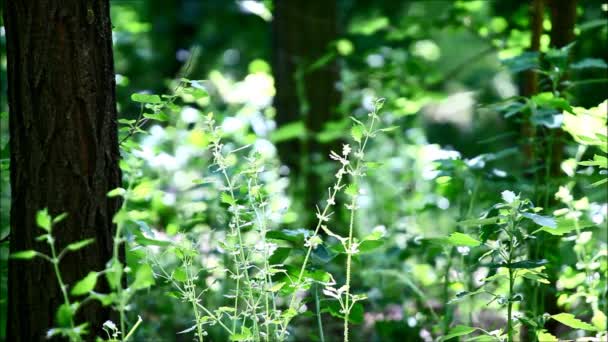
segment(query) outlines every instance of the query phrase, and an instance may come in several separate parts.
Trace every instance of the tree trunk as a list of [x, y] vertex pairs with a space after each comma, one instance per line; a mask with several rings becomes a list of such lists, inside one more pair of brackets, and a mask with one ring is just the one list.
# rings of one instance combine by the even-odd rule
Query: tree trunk
[[336, 1], [314, 0], [295, 0], [293, 1], [275, 1], [274, 6], [274, 19], [272, 24], [273, 36], [273, 71], [275, 79], [276, 95], [273, 103], [277, 111], [276, 121], [279, 127], [302, 120], [306, 128], [306, 137], [301, 140], [292, 139], [278, 144], [279, 152], [282, 162], [290, 168], [292, 179], [302, 186], [302, 195], [306, 209], [314, 209], [316, 202], [326, 191], [321, 181], [323, 177], [315, 172], [314, 166], [319, 164], [328, 155], [330, 147], [317, 141], [316, 134], [321, 131], [325, 123], [338, 118], [336, 111], [340, 98], [336, 85], [339, 79], [339, 69], [335, 59], [320, 67], [310, 71], [309, 67], [330, 51], [330, 43], [337, 38]]
[[[12, 192], [10, 252], [32, 249], [48, 252], [46, 243], [34, 241], [42, 232], [36, 225], [36, 212], [47, 206], [52, 216], [67, 212], [69, 217], [55, 228], [55, 238], [59, 250], [69, 243], [88, 238], [95, 238], [95, 243], [82, 250], [66, 255], [60, 266], [65, 283], [72, 285], [90, 271], [103, 269], [112, 252], [114, 226], [111, 219], [119, 206], [119, 200], [107, 198], [106, 193], [120, 185], [121, 175], [118, 166], [119, 155], [117, 133], [112, 37], [108, 0], [28, 0], [4, 1], [4, 18], [7, 40], [11, 188]], [[9, 265], [7, 341], [42, 341], [49, 328], [53, 327], [56, 309], [63, 303], [51, 264], [38, 258], [33, 261], [11, 261]], [[80, 309], [75, 322], [89, 322], [89, 329], [95, 333], [110, 316], [110, 309], [101, 307], [96, 301]], [[100, 283], [97, 291], [106, 291]]]
[[[561, 48], [571, 43], [575, 39], [574, 31], [576, 20], [576, 10], [577, 0], [553, 0], [550, 2], [551, 14], [551, 20], [552, 26], [550, 34], [551, 46], [555, 48]], [[552, 175], [559, 175], [561, 172], [561, 163], [563, 159], [563, 155], [564, 145], [562, 140], [564, 132], [558, 129], [555, 133], [555, 143], [553, 147], [551, 169]]]

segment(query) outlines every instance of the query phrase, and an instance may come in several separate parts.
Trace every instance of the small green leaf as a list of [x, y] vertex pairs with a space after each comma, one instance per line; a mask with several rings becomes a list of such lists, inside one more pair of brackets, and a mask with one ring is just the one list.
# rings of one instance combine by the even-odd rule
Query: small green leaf
[[496, 267], [503, 267], [511, 269], [531, 269], [539, 267], [548, 264], [548, 262], [545, 258], [540, 260], [526, 260], [522, 261], [514, 262], [510, 264], [503, 263], [499, 264], [494, 264], [491, 266]]
[[489, 217], [491, 218], [471, 219], [458, 222], [458, 224], [464, 227], [475, 226], [480, 226], [494, 224], [498, 222], [498, 217]]
[[351, 135], [353, 139], [354, 140], [359, 143], [361, 142], [363, 135], [363, 130], [362, 126], [357, 124], [358, 125], [354, 125], [351, 129]]
[[466, 234], [461, 233], [457, 232], [453, 232], [447, 239], [447, 241], [451, 244], [455, 246], [460, 246], [475, 247], [480, 246], [481, 242], [477, 240]]
[[68, 214], [67, 213], [63, 213], [53, 218], [52, 223], [54, 225], [62, 221], [66, 218], [67, 218]]
[[440, 341], [445, 341], [450, 339], [456, 337], [464, 336], [470, 334], [475, 331], [479, 329], [476, 328], [462, 325], [458, 325], [449, 330], [448, 334], [440, 338]]
[[107, 195], [109, 197], [123, 196], [126, 192], [127, 191], [123, 188], [119, 187], [108, 192]]
[[269, 264], [272, 265], [280, 264], [284, 262], [289, 255], [291, 251], [291, 248], [285, 247], [278, 247], [269, 258]]
[[173, 272], [172, 277], [174, 280], [181, 282], [186, 282], [187, 280], [187, 275], [186, 271], [182, 268], [178, 268]]
[[380, 247], [384, 244], [384, 241], [380, 240], [366, 240], [362, 242], [361, 243], [358, 247], [359, 252], [364, 253], [366, 253], [374, 250]]
[[398, 129], [400, 127], [398, 126], [390, 126], [388, 127], [379, 129], [381, 130], [379, 131], [386, 132], [390, 132]]
[[353, 184], [348, 185], [345, 190], [345, 194], [351, 197], [353, 197], [357, 195], [359, 190], [357, 185], [353, 183]]
[[50, 231], [51, 227], [51, 223], [52, 221], [47, 209], [46, 208], [38, 211], [36, 217], [36, 222], [39, 227], [48, 232]]
[[144, 103], [160, 103], [162, 102], [159, 96], [157, 95], [147, 94], [137, 93], [131, 95], [131, 100], [135, 102]]
[[278, 292], [285, 284], [284, 282], [280, 282], [275, 284], [268, 290], [271, 292]]
[[570, 67], [573, 69], [577, 69], [594, 68], [603, 69], [608, 68], [608, 66], [606, 63], [603, 59], [595, 58], [587, 58], [580, 61], [571, 64]]
[[304, 137], [306, 134], [306, 127], [302, 121], [298, 121], [283, 125], [276, 130], [270, 134], [270, 140], [274, 143], [278, 143], [284, 141]]
[[73, 316], [74, 311], [72, 307], [69, 305], [64, 303], [60, 306], [59, 307], [56, 312], [56, 320], [57, 326], [62, 327], [69, 327]]
[[597, 329], [592, 325], [588, 323], [582, 321], [577, 319], [574, 315], [567, 313], [559, 313], [550, 317], [565, 325], [575, 329], [579, 329], [591, 331], [596, 331]]
[[95, 240], [93, 239], [86, 239], [84, 240], [69, 244], [66, 248], [67, 250], [72, 251], [76, 251], [81, 249], [93, 243], [94, 243]]
[[235, 200], [230, 194], [226, 192], [222, 192], [221, 195], [221, 202], [224, 203], [228, 204], [232, 206], [236, 205], [236, 201]]
[[28, 260], [33, 258], [37, 256], [38, 254], [39, 253], [34, 250], [23, 250], [25, 251], [21, 251], [11, 254], [10, 257], [11, 259], [15, 259]]
[[153, 273], [151, 266], [147, 264], [141, 264], [139, 268], [137, 269], [134, 282], [131, 285], [132, 288], [136, 290], [147, 288], [155, 284]]
[[98, 272], [89, 272], [84, 278], [75, 284], [70, 293], [75, 296], [83, 295], [87, 294], [92, 291], [95, 287], [97, 280]]
[[537, 339], [538, 341], [547, 342], [558, 342], [559, 340], [553, 335], [548, 332], [546, 331], [548, 330], [542, 329], [544, 330], [537, 331]]
[[522, 216], [527, 218], [533, 221], [537, 224], [541, 226], [546, 226], [552, 228], [557, 228], [557, 224], [556, 221], [553, 217], [549, 217], [531, 213], [525, 212], [526, 213], [522, 213]]
[[240, 333], [235, 333], [230, 336], [230, 340], [233, 341], [246, 341], [251, 340], [253, 336], [249, 328], [243, 326]]
[[111, 288], [112, 289], [116, 289], [119, 285], [120, 284], [122, 264], [117, 260], [113, 259], [108, 262], [108, 263], [106, 267], [106, 278]]
[[168, 115], [163, 112], [160, 112], [156, 113], [145, 113], [142, 115], [146, 118], [157, 121], [164, 122], [169, 120], [169, 119]]

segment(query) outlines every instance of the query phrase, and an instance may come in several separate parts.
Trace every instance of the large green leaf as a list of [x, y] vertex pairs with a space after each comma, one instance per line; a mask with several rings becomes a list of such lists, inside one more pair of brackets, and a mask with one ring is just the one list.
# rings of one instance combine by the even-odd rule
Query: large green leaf
[[591, 331], [597, 331], [597, 329], [592, 325], [588, 323], [582, 321], [578, 319], [573, 315], [568, 313], [559, 313], [550, 317], [565, 325], [575, 329], [579, 329]]

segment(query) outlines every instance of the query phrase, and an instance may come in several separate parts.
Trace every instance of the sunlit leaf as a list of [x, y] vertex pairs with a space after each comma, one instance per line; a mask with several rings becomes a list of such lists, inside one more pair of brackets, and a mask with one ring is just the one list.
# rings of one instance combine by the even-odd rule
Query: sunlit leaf
[[455, 246], [460, 246], [475, 247], [480, 246], [481, 242], [477, 240], [466, 234], [461, 233], [457, 232], [453, 232], [447, 239], [448, 240], [446, 241]]
[[597, 329], [592, 325], [582, 321], [578, 319], [573, 315], [568, 313], [559, 313], [550, 317], [556, 320], [561, 323], [574, 329], [579, 329], [591, 331], [596, 331]]
[[89, 272], [85, 277], [75, 284], [70, 293], [75, 296], [83, 295], [87, 294], [92, 291], [95, 287], [97, 280], [98, 272]]

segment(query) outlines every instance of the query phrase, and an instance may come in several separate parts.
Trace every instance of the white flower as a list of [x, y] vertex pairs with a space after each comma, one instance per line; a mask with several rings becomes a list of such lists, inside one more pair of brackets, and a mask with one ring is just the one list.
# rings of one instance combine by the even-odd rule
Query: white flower
[[348, 156], [349, 155], [351, 151], [351, 146], [350, 148], [349, 144], [343, 144], [343, 148], [342, 153], [344, 156]]

